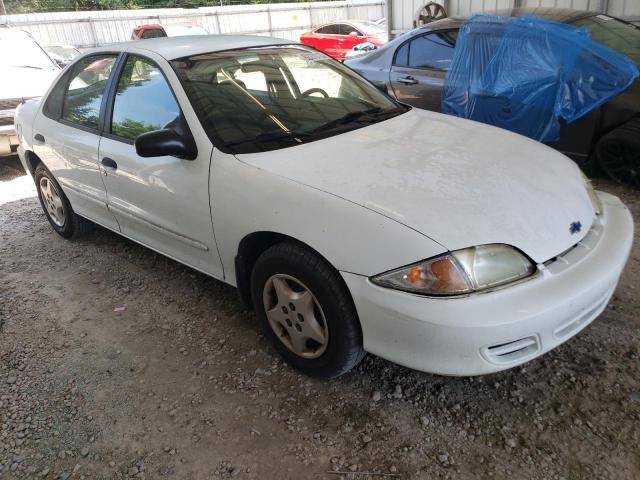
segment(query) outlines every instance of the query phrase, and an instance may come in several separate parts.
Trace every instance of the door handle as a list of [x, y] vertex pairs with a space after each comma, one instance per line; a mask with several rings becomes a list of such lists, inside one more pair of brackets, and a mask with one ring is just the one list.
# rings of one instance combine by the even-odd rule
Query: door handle
[[116, 170], [118, 168], [117, 164], [113, 159], [106, 157], [104, 157], [101, 162], [103, 166], [104, 167], [112, 170]]
[[44, 144], [45, 142], [45, 137], [42, 135], [38, 133], [34, 135], [34, 141], [40, 144]]
[[406, 76], [408, 77], [405, 77], [397, 79], [398, 82], [409, 85], [417, 84], [418, 82], [416, 79], [410, 76]]

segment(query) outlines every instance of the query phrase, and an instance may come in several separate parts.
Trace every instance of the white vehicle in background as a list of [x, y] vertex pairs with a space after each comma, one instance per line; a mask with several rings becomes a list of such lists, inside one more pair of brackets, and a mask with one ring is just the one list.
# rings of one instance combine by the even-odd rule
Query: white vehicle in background
[[59, 67], [30, 35], [23, 31], [0, 25], [0, 156], [11, 154], [15, 149], [18, 143], [14, 126], [14, 116], [16, 107], [25, 99], [42, 96], [60, 71]]
[[43, 99], [21, 104], [15, 118], [22, 134], [18, 153], [26, 171], [33, 176], [44, 212], [53, 229], [64, 238], [79, 236], [96, 223], [238, 288], [247, 305], [252, 305], [273, 347], [295, 368], [318, 377], [336, 377], [357, 365], [366, 351], [411, 368], [447, 375], [476, 375], [512, 368], [547, 352], [581, 331], [607, 307], [630, 252], [633, 236], [632, 215], [617, 197], [594, 190], [573, 161], [548, 147], [505, 130], [451, 116], [406, 107], [391, 99], [347, 67], [312, 48], [269, 37], [219, 35], [155, 39], [109, 46], [86, 53], [69, 66]]
[[43, 48], [56, 63], [59, 67], [63, 68], [70, 63], [76, 57], [81, 53], [80, 50], [70, 45], [57, 43], [59, 44], [52, 44], [44, 45]]

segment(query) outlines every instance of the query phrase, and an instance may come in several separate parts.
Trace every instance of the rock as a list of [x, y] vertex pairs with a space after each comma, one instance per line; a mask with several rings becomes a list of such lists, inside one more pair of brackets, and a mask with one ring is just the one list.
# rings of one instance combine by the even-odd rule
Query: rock
[[400, 385], [396, 385], [393, 395], [394, 398], [398, 399], [402, 398], [403, 394], [402, 392], [402, 388]]
[[373, 392], [372, 399], [375, 403], [376, 402], [380, 401], [381, 397], [381, 392], [376, 390], [376, 391]]
[[82, 457], [87, 457], [89, 453], [89, 449], [87, 447], [83, 447], [80, 453]]
[[11, 376], [7, 378], [6, 383], [11, 384], [15, 384], [17, 380], [18, 379], [14, 376]]
[[365, 434], [362, 438], [363, 443], [365, 443], [366, 444], [371, 442], [372, 441], [372, 437], [370, 435]]

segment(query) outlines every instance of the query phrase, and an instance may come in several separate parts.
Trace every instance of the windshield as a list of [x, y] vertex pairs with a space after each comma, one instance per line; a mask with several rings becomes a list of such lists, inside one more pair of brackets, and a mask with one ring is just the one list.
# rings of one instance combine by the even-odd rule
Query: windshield
[[373, 22], [362, 22], [360, 23], [355, 23], [354, 25], [368, 35], [386, 35], [387, 33], [385, 25], [377, 24]]
[[640, 29], [635, 26], [605, 15], [597, 15], [576, 21], [574, 24], [586, 28], [589, 32], [592, 39], [627, 56], [640, 67]]
[[13, 32], [9, 35], [0, 35], [0, 49], [2, 52], [2, 59], [1, 66], [31, 68], [47, 70], [52, 70], [57, 68], [50, 58], [32, 38], [25, 34], [17, 34]]
[[299, 46], [287, 46], [237, 50], [200, 55], [172, 62], [190, 100], [208, 134], [219, 148], [232, 153], [248, 153], [271, 150], [305, 143], [377, 122], [398, 115], [406, 110], [356, 74], [336, 61], [317, 51]]
[[71, 60], [77, 56], [80, 52], [74, 48], [61, 46], [51, 45], [53, 46], [46, 46], [45, 49], [52, 56], [60, 58], [64, 60]]
[[197, 25], [165, 25], [164, 29], [167, 35], [171, 37], [176, 36], [204, 35], [208, 35], [208, 32], [203, 28]]

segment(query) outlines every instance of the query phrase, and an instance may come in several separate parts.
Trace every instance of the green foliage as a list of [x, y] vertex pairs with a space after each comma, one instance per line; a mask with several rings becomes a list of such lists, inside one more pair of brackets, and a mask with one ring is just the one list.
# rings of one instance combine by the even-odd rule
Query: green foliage
[[122, 9], [161, 8], [193, 8], [207, 6], [238, 4], [272, 3], [295, 2], [305, 2], [310, 0], [3, 0], [8, 14], [57, 11], [109, 10]]

